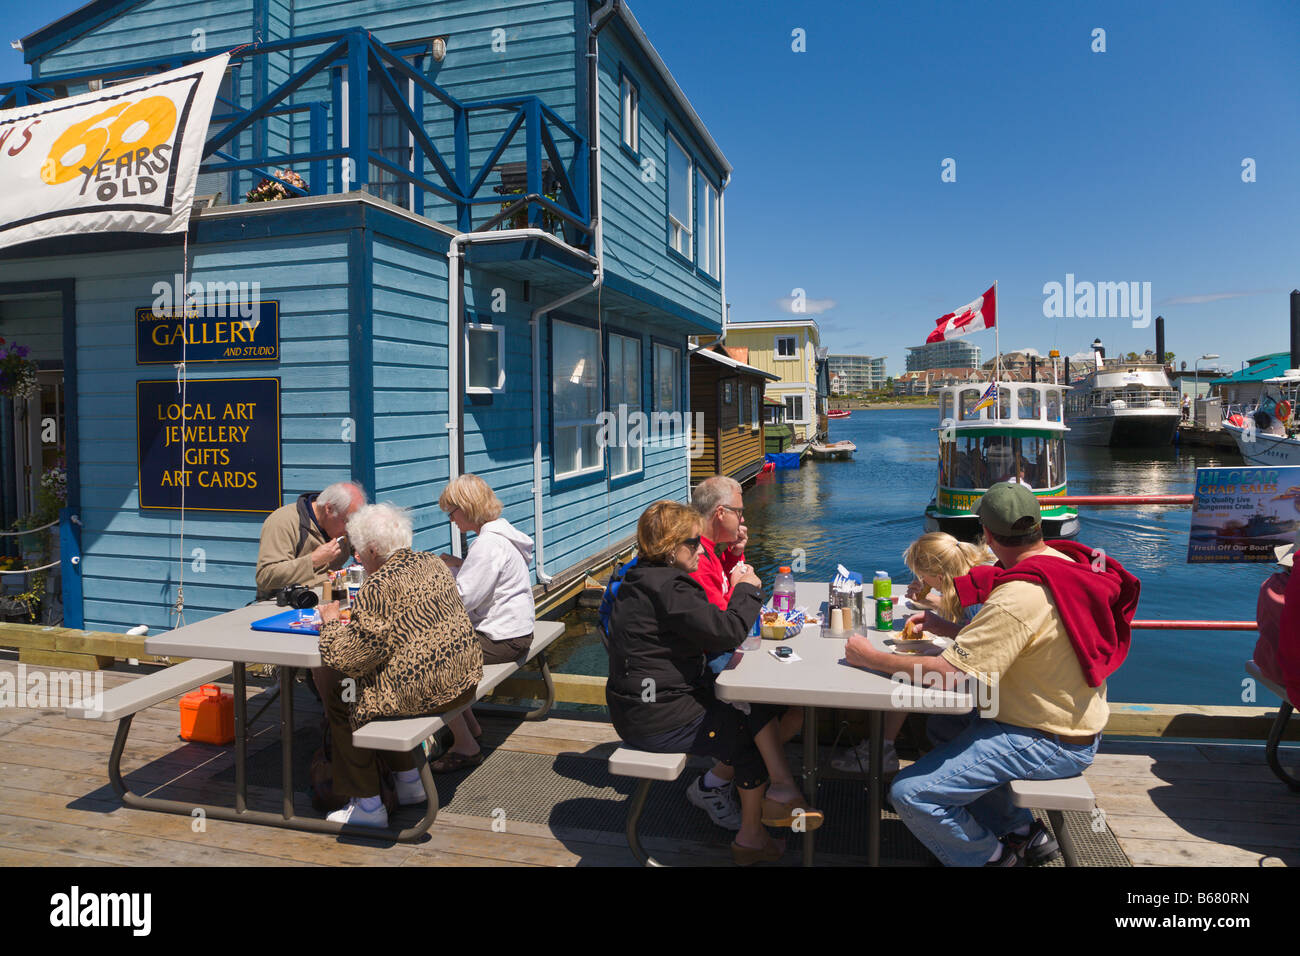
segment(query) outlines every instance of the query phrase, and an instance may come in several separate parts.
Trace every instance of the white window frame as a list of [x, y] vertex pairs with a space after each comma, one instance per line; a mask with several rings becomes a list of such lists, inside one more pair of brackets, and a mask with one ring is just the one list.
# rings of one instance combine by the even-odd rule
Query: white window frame
[[761, 418], [760, 413], [760, 408], [761, 400], [758, 386], [750, 386], [751, 412], [751, 431], [759, 431]]
[[[506, 379], [505, 360], [504, 325], [493, 325], [489, 323], [477, 323], [465, 325], [464, 350], [464, 380], [466, 384], [465, 390], [466, 394], [498, 394], [504, 392]], [[470, 386], [470, 349], [469, 344], [471, 333], [495, 333], [497, 342], [498, 381], [494, 387]]]
[[[774, 336], [774, 357], [776, 361], [796, 361], [800, 359], [799, 350], [799, 339], [798, 335], [790, 334], [779, 334]], [[793, 350], [791, 355], [781, 355], [780, 343], [787, 339], [793, 342]]]
[[695, 165], [691, 154], [671, 132], [666, 132], [666, 152], [665, 161], [667, 166], [669, 247], [687, 259], [693, 261], [694, 253], [694, 236], [693, 223], [680, 223], [672, 212], [673, 183], [671, 158], [670, 153], [673, 145], [686, 157], [687, 166], [685, 180], [687, 195], [685, 207], [688, 219], [693, 219], [695, 207], [694, 184]]
[[[719, 252], [719, 214], [718, 191], [704, 174], [703, 170], [697, 165], [696, 170], [697, 189], [695, 198], [697, 202], [696, 245], [698, 258], [697, 264], [701, 271], [717, 281], [720, 275]], [[703, 190], [697, 188], [702, 184]]]
[[[603, 449], [597, 441], [597, 459], [593, 464], [583, 465], [581, 458], [582, 449], [581, 429], [585, 427], [598, 427], [598, 422], [581, 419], [561, 419], [555, 416], [554, 405], [555, 387], [557, 371], [555, 363], [556, 355], [552, 347], [551, 378], [552, 400], [552, 446], [551, 451], [553, 480], [567, 479], [604, 471]], [[577, 434], [575, 445], [578, 450], [579, 467], [574, 470], [561, 472], [555, 457], [559, 435], [562, 429], [573, 429]], [[567, 326], [590, 335], [594, 339], [593, 360], [599, 364], [602, 360], [599, 332], [595, 328], [554, 318], [552, 322], [552, 346], [555, 338], [555, 327], [559, 325]], [[605, 391], [598, 368], [595, 391], [602, 404]]]
[[[786, 422], [793, 424], [809, 424], [808, 420], [804, 415], [807, 404], [805, 400], [807, 395], [801, 394], [787, 394], [781, 396], [782, 402], [786, 407]], [[799, 402], [800, 415], [797, 417], [793, 417], [793, 410], [790, 403], [793, 399]]]
[[[609, 357], [607, 361], [606, 388], [606, 406], [612, 415], [622, 419], [620, 406], [627, 405], [627, 422], [632, 423], [634, 414], [640, 415], [644, 406], [642, 382], [643, 374], [641, 338], [612, 331], [608, 334]], [[643, 428], [640, 442], [623, 445], [608, 444], [609, 456], [610, 478], [615, 479], [642, 472], [644, 465], [644, 446], [647, 438]], [[630, 346], [636, 349], [635, 381], [637, 400], [635, 405], [621, 400], [615, 405], [613, 392], [617, 373], [620, 384], [626, 384], [622, 379], [624, 352]], [[614, 356], [615, 341], [620, 339], [618, 361]], [[624, 470], [617, 470], [621, 465]]]
[[622, 144], [635, 153], [639, 153], [639, 90], [628, 74], [622, 73], [620, 80], [620, 119]]

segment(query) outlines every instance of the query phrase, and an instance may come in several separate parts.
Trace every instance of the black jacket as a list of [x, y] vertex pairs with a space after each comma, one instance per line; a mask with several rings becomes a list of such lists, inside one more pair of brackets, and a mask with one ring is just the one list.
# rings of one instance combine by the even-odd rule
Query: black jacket
[[737, 648], [752, 628], [761, 607], [760, 591], [750, 583], [737, 585], [725, 612], [710, 603], [703, 588], [685, 572], [670, 566], [641, 563], [627, 571], [611, 610], [609, 643], [610, 665], [606, 696], [614, 728], [627, 741], [668, 732], [694, 721], [713, 701], [713, 674], [706, 666], [706, 657]]

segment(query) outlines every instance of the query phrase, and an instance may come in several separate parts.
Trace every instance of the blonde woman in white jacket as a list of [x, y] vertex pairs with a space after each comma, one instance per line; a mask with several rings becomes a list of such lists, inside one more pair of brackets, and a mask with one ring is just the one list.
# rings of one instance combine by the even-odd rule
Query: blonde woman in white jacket
[[[461, 533], [473, 532], [476, 537], [464, 559], [442, 555], [455, 576], [458, 591], [483, 650], [484, 665], [522, 660], [527, 654], [533, 638], [535, 611], [528, 569], [533, 553], [533, 540], [500, 517], [503, 505], [485, 481], [473, 474], [463, 474], [448, 484], [439, 497], [439, 507], [446, 512]], [[477, 738], [482, 731], [470, 708], [448, 722], [455, 738], [452, 747], [430, 766], [434, 773], [446, 773], [481, 764], [483, 757]]]

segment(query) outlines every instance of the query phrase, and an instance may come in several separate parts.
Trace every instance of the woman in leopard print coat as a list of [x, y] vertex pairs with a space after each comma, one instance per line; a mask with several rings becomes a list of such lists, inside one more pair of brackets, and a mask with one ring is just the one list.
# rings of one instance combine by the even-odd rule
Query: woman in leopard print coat
[[[391, 504], [362, 507], [348, 522], [348, 534], [356, 556], [368, 574], [355, 601], [350, 624], [341, 622], [337, 604], [323, 605], [319, 646], [323, 665], [337, 672], [334, 691], [324, 698], [333, 741], [334, 793], [354, 798], [349, 807], [330, 815], [349, 814], [342, 822], [371, 823], [372, 811], [353, 809], [358, 802], [377, 802], [379, 775], [374, 752], [353, 748], [350, 731], [373, 719], [440, 713], [471, 702], [483, 673], [482, 652], [449, 570], [435, 555], [411, 550], [412, 528], [407, 513]], [[398, 772], [398, 801], [419, 802], [425, 798], [411, 753], [384, 755], [389, 766]]]

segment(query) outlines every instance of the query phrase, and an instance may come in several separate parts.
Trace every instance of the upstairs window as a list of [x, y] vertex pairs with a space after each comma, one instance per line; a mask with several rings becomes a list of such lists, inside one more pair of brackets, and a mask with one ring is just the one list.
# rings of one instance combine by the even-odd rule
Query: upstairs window
[[680, 350], [660, 344], [654, 344], [654, 390], [655, 410], [663, 412], [675, 412], [680, 410]]
[[780, 335], [775, 337], [775, 354], [777, 359], [797, 359], [797, 337], [792, 335]]
[[700, 270], [715, 279], [719, 278], [720, 272], [719, 249], [719, 203], [718, 192], [702, 172], [697, 172], [697, 222], [699, 258], [698, 263]]
[[666, 137], [668, 169], [669, 246], [688, 259], [693, 258], [692, 201], [692, 163], [690, 157], [670, 132]]
[[[406, 128], [397, 108], [387, 95], [372, 65], [368, 78], [368, 142], [372, 150], [389, 163], [403, 170], [414, 171], [414, 137]], [[405, 209], [412, 208], [413, 184], [388, 168], [371, 162], [369, 191], [379, 198]], [[414, 102], [414, 82], [396, 75], [395, 80], [398, 90], [405, 93], [408, 105]]]
[[804, 413], [804, 396], [800, 395], [789, 395], [783, 397], [786, 410], [786, 421], [800, 423], [805, 422]]
[[620, 80], [621, 126], [621, 136], [622, 144], [635, 153], [639, 153], [639, 92], [637, 87], [627, 75], [622, 75]]

